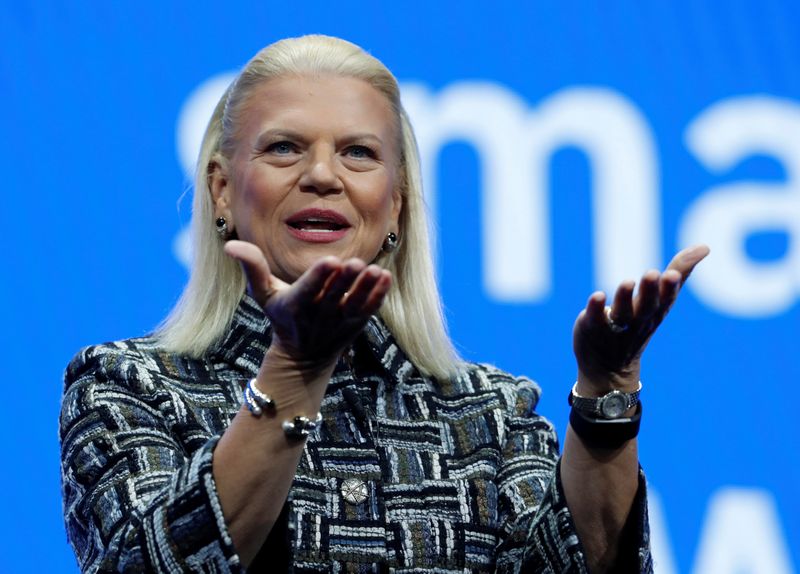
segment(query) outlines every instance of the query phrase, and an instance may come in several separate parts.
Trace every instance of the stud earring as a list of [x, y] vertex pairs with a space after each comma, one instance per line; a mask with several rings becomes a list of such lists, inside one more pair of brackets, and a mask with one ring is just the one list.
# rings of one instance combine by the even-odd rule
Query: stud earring
[[229, 231], [228, 228], [227, 223], [224, 217], [218, 217], [215, 221], [216, 226], [216, 230], [218, 234], [222, 240], [227, 240]]
[[386, 237], [382, 245], [382, 251], [389, 253], [395, 250], [398, 244], [398, 239], [397, 235], [393, 232], [389, 232]]

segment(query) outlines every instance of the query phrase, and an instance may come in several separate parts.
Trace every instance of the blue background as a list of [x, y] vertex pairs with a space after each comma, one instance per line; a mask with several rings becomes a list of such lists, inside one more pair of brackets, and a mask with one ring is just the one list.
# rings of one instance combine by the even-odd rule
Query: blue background
[[[709, 106], [732, 97], [760, 95], [797, 101], [800, 96], [800, 7], [792, 1], [512, 2], [297, 3], [249, 2], [145, 2], [130, 3], [0, 3], [0, 100], [3, 104], [0, 161], [2, 180], [3, 278], [0, 282], [3, 393], [0, 435], [5, 455], [0, 480], [0, 569], [4, 572], [77, 571], [62, 529], [59, 488], [57, 422], [63, 367], [82, 345], [147, 333], [170, 310], [187, 278], [172, 249], [174, 239], [189, 220], [190, 200], [178, 201], [188, 182], [176, 150], [176, 124], [189, 94], [210, 77], [239, 68], [261, 47], [283, 37], [318, 32], [341, 36], [365, 47], [388, 65], [402, 83], [422, 84], [434, 93], [458, 82], [477, 80], [497, 83], [517, 94], [532, 109], [555, 91], [574, 86], [609, 87], [635, 104], [653, 132], [659, 168], [662, 264], [678, 249], [677, 230], [689, 206], [712, 186], [743, 180], [792, 184], [782, 163], [765, 155], [753, 156], [721, 174], [709, 172], [687, 149], [684, 130]], [[797, 400], [800, 366], [796, 360], [797, 305], [769, 315], [746, 318], [725, 312], [697, 296], [688, 288], [646, 353], [643, 376], [647, 411], [641, 439], [641, 460], [661, 501], [676, 572], [693, 571], [710, 498], [723, 487], [765, 490], [775, 501], [781, 543], [789, 548], [792, 568], [800, 568], [800, 510]], [[570, 345], [572, 322], [595, 285], [592, 249], [592, 167], [580, 149], [562, 148], [550, 160], [553, 291], [542, 300], [511, 303], [487, 295], [481, 265], [481, 164], [474, 147], [455, 140], [438, 153], [437, 226], [441, 285], [452, 334], [465, 356], [535, 377], [545, 390], [540, 409], [564, 432], [567, 414], [565, 396], [576, 374]], [[799, 239], [778, 228], [748, 236], [744, 249], [754, 261], [780, 261]]]

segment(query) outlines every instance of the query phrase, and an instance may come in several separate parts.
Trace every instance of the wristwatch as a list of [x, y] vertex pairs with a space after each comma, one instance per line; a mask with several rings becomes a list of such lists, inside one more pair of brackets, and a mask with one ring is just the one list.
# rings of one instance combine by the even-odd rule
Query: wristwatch
[[574, 409], [585, 415], [608, 420], [619, 419], [632, 407], [639, 403], [639, 396], [642, 386], [640, 380], [637, 390], [630, 393], [626, 393], [619, 390], [613, 390], [601, 397], [593, 398], [582, 397], [576, 393], [577, 381], [573, 387], [568, 398], [569, 405]]

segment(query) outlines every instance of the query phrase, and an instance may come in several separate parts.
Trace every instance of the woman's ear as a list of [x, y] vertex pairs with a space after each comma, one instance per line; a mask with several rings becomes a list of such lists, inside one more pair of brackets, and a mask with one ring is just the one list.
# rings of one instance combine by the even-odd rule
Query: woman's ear
[[224, 217], [230, 221], [230, 199], [232, 191], [232, 186], [229, 178], [228, 171], [227, 160], [219, 154], [215, 154], [210, 161], [207, 168], [207, 183], [210, 194], [215, 207], [214, 211], [215, 217]]
[[401, 190], [399, 188], [395, 187], [392, 194], [392, 206], [391, 215], [394, 231], [399, 234], [400, 216], [402, 212], [403, 202], [403, 198]]

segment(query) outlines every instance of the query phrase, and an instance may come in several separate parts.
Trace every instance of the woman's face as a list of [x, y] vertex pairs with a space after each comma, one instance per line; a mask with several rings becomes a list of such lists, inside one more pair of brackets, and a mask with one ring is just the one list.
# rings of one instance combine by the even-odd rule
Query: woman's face
[[285, 281], [294, 281], [320, 257], [332, 254], [344, 259], [354, 257], [370, 262], [376, 258], [388, 232], [398, 233], [398, 219], [402, 204], [398, 183], [400, 149], [396, 121], [388, 99], [363, 80], [332, 76], [286, 76], [267, 81], [256, 87], [245, 101], [232, 158], [214, 166], [211, 177], [211, 188], [215, 206], [215, 217], [224, 216], [240, 239], [254, 243], [264, 252], [273, 274]]

